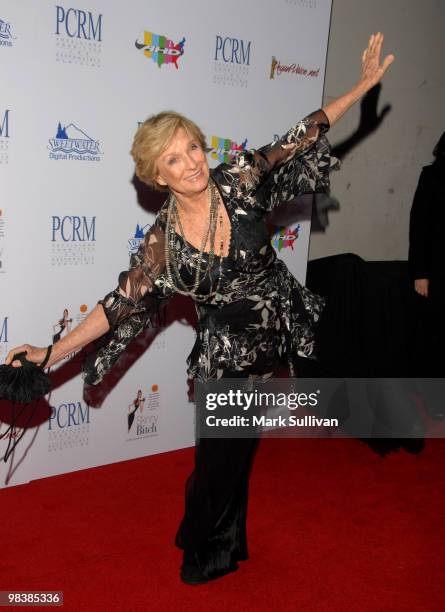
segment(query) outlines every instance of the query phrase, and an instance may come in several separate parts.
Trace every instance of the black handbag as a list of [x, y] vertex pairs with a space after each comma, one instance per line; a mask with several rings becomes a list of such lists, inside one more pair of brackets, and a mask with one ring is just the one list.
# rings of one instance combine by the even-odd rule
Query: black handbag
[[[5, 400], [12, 403], [10, 423], [6, 431], [0, 434], [0, 439], [8, 437], [8, 445], [2, 460], [6, 462], [26, 431], [34, 416], [37, 403], [42, 398], [51, 390], [51, 382], [49, 376], [43, 371], [51, 355], [52, 345], [50, 345], [43, 361], [38, 366], [26, 360], [26, 352], [15, 354], [12, 361], [17, 360], [21, 361], [21, 367], [15, 367], [6, 364], [0, 365], [0, 400]], [[28, 408], [34, 401], [34, 406], [19, 438], [14, 435], [16, 424]], [[19, 409], [15, 404], [23, 404]]]

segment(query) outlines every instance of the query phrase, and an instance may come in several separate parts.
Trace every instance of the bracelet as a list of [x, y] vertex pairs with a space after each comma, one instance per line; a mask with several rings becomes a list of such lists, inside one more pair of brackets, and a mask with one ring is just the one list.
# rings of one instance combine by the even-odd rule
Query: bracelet
[[47, 347], [47, 351], [44, 359], [39, 366], [41, 370], [42, 369], [43, 370], [48, 362], [52, 351], [53, 346], [52, 344]]

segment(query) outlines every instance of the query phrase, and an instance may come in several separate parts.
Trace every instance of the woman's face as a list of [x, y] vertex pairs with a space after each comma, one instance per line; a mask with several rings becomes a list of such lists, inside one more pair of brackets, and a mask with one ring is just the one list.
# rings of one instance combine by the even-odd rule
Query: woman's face
[[63, 317], [65, 318], [68, 317], [68, 309], [64, 309], [63, 313]]
[[158, 183], [164, 186], [168, 186], [170, 190], [178, 194], [190, 196], [198, 194], [207, 188], [209, 177], [209, 170], [206, 155], [198, 142], [183, 129], [181, 127], [176, 133], [170, 144], [157, 160], [157, 164], [158, 174], [157, 179]]

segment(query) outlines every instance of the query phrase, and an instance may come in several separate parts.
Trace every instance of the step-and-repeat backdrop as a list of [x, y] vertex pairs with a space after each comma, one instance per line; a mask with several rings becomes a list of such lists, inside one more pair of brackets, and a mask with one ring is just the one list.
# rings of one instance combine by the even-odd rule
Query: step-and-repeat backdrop
[[[237, 150], [265, 145], [321, 104], [331, 5], [331, 0], [170, 0], [166, 2], [146, 0], [66, 0], [0, 0], [0, 361], [10, 348], [25, 342], [45, 346], [67, 333], [86, 317], [98, 300], [116, 285], [118, 272], [127, 268], [129, 259], [153, 221], [161, 200], [134, 179], [130, 150], [137, 124], [152, 114], [165, 109], [174, 109], [194, 119], [207, 135], [211, 166], [231, 158]], [[194, 307], [187, 299], [173, 300], [148, 332], [134, 343], [102, 385], [86, 394], [80, 374], [81, 354], [71, 356], [54, 371], [54, 390], [31, 414], [28, 408], [18, 419], [18, 427], [7, 435], [11, 407], [0, 401], [0, 455], [5, 451], [9, 436], [24, 436], [13, 455], [0, 469], [1, 486], [23, 483], [33, 479], [194, 445], [193, 408], [184, 362], [194, 342]], [[304, 283], [308, 247], [310, 211], [303, 205], [284, 221], [274, 218], [272, 243], [296, 276]]]

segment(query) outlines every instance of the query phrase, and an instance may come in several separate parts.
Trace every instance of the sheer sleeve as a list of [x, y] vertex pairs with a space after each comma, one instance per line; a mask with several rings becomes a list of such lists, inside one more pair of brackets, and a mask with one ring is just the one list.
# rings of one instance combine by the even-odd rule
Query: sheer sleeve
[[155, 224], [146, 234], [138, 249], [137, 253], [131, 256], [129, 270], [120, 273], [117, 288], [108, 294], [99, 302], [103, 307], [111, 329], [119, 325], [130, 316], [149, 313], [159, 307], [159, 301], [165, 297], [165, 283], [160, 283], [160, 278], [165, 270], [165, 233], [160, 224]]
[[110, 326], [110, 330], [103, 345], [96, 354], [92, 355], [86, 362], [83, 369], [85, 382], [89, 384], [96, 384], [100, 382], [105, 374], [117, 360], [128, 345], [150, 322], [153, 316], [157, 314], [160, 307], [173, 293], [168, 284], [165, 277], [165, 232], [159, 216], [155, 223], [145, 236], [136, 254], [131, 256], [129, 270], [120, 273], [117, 288], [108, 294], [99, 302], [102, 306]]
[[279, 139], [259, 149], [241, 153], [235, 158], [233, 171], [227, 170], [238, 177], [239, 187], [239, 195], [244, 195], [253, 204], [260, 207], [265, 211], [270, 211], [281, 202], [288, 201], [303, 193], [326, 192], [329, 187], [329, 171], [339, 168], [339, 160], [330, 156], [330, 145], [324, 134], [329, 130], [329, 121], [322, 109], [312, 113], [297, 123]]

